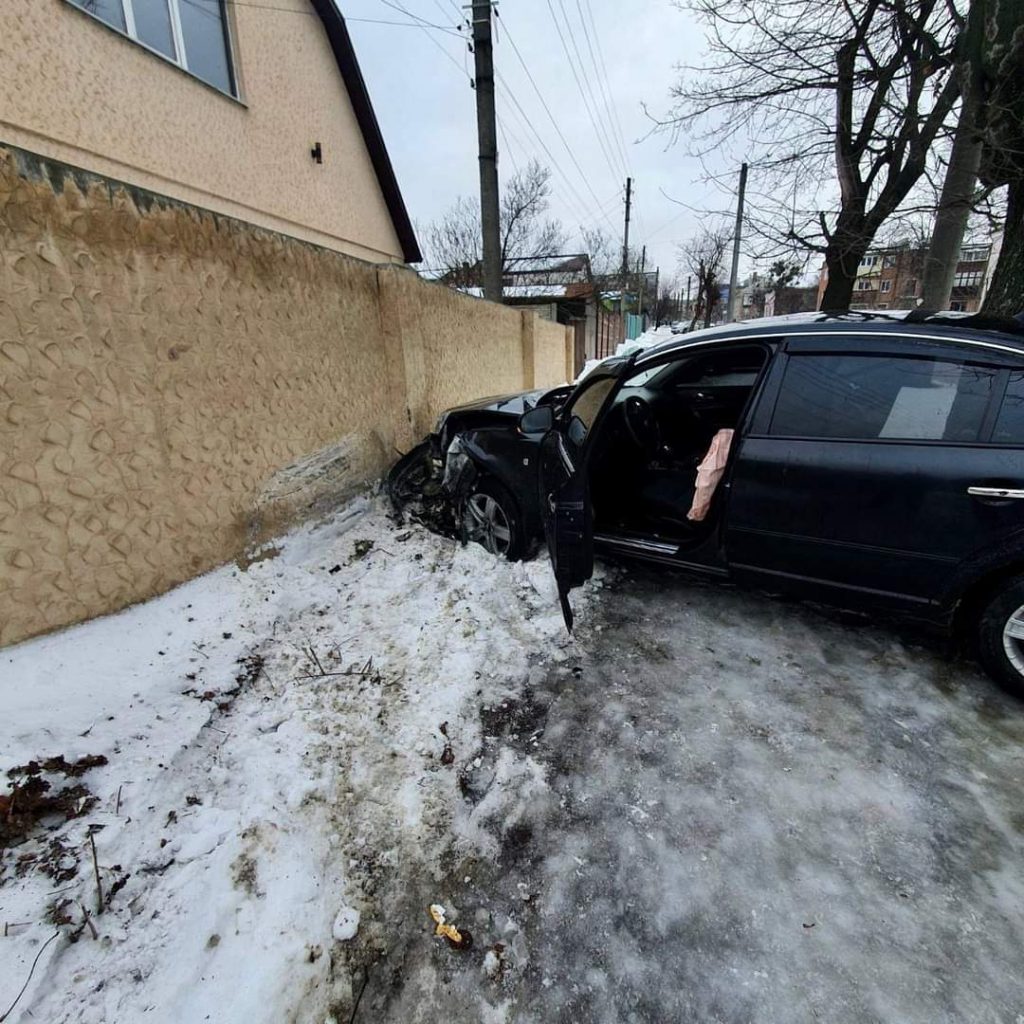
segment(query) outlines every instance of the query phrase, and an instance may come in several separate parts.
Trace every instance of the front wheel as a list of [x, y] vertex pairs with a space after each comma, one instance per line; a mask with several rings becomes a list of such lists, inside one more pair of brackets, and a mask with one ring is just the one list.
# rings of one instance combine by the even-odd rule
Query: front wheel
[[495, 482], [481, 479], [474, 484], [463, 505], [462, 516], [462, 527], [464, 540], [477, 542], [493, 554], [514, 561], [522, 559], [526, 553], [527, 541], [523, 531], [518, 508], [510, 493]]
[[978, 619], [977, 630], [980, 660], [987, 671], [1000, 685], [1018, 697], [1024, 698], [1024, 577], [1018, 577], [1009, 581], [996, 591], [982, 610]]

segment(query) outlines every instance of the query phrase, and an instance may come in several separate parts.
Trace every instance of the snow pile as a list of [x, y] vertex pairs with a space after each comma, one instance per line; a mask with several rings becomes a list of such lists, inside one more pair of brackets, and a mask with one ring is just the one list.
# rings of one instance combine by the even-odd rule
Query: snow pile
[[618, 345], [615, 356], [627, 356], [670, 340], [679, 336], [669, 326], [665, 325], [659, 327], [651, 328], [641, 334], [635, 339], [628, 339]]
[[[617, 346], [614, 357], [623, 357], [679, 337], [678, 333], [673, 331], [670, 326], [663, 326], [649, 329], [634, 339], [628, 339]], [[578, 383], [591, 373], [604, 360], [594, 359], [589, 359], [575, 381]]]
[[[44, 818], [25, 840], [0, 845], [0, 1014], [12, 1003], [38, 956], [32, 978], [9, 1022], [216, 1021], [220, 1024], [347, 1019], [368, 969], [395, 948], [396, 930], [427, 916], [409, 880], [436, 878], [454, 840], [450, 829], [464, 818], [458, 780], [480, 746], [480, 707], [515, 693], [538, 657], [564, 661], [575, 649], [563, 627], [547, 558], [512, 565], [417, 528], [396, 528], [376, 501], [361, 499], [325, 523], [292, 533], [245, 568], [226, 566], [144, 605], [0, 652], [4, 713], [0, 722], [0, 771], [45, 758], [89, 758], [69, 813]], [[500, 781], [487, 800], [499, 801]]]

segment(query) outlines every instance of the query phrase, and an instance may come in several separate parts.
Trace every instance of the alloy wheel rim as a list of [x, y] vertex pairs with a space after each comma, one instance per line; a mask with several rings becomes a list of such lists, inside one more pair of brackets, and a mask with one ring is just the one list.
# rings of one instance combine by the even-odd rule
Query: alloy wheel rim
[[478, 493], [471, 496], [466, 505], [465, 520], [469, 539], [478, 542], [493, 554], [500, 555], [506, 554], [511, 544], [511, 530], [508, 517], [498, 501], [489, 494]]
[[1006, 622], [1003, 629], [1003, 646], [1007, 657], [1017, 672], [1024, 676], [1024, 604], [1016, 609]]

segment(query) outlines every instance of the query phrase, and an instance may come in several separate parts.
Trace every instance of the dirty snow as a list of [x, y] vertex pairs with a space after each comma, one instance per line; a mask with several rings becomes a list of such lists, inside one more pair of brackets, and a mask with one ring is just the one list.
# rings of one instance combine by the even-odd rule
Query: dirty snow
[[[108, 763], [77, 778], [99, 801], [87, 813], [0, 854], [0, 1016], [13, 1000], [42, 949], [31, 983], [9, 1020], [23, 1022], [216, 1021], [220, 1024], [348, 1019], [367, 970], [392, 948], [399, 917], [414, 914], [399, 932], [418, 939], [428, 929], [427, 900], [410, 911], [399, 878], [431, 878], [454, 843], [450, 824], [459, 811], [458, 768], [480, 746], [478, 702], [499, 700], [522, 684], [538, 655], [564, 660], [569, 649], [546, 561], [510, 565], [416, 527], [396, 528], [377, 501], [361, 499], [322, 525], [297, 530], [245, 568], [226, 566], [145, 604], [0, 652], [5, 711], [0, 726], [0, 771], [47, 756], [106, 755]], [[88, 840], [93, 832], [105, 904], [101, 915]], [[502, 782], [496, 779], [491, 799], [500, 810]]]
[[[0, 1015], [40, 960], [11, 1024], [216, 1021], [220, 1024], [417, 1024], [441, 1020], [487, 1024], [660, 1024], [664, 1021], [991, 1024], [1024, 1020], [1018, 949], [1024, 944], [1024, 710], [966, 662], [948, 659], [933, 641], [851, 617], [639, 567], [609, 571], [576, 599], [577, 640], [565, 636], [545, 560], [512, 566], [414, 527], [396, 527], [374, 500], [357, 502], [325, 524], [294, 532], [245, 570], [229, 566], [121, 614], [0, 652], [7, 715], [0, 724], [0, 769], [48, 756], [106, 755], [80, 779], [100, 801], [82, 817], [3, 854], [0, 868]], [[99, 917], [87, 829], [95, 836], [106, 907]]]

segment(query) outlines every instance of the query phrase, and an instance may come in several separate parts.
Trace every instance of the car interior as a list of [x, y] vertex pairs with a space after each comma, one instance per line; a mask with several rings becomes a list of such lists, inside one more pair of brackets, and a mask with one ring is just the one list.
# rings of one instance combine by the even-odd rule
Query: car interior
[[684, 544], [700, 542], [713, 527], [720, 502], [715, 494], [708, 514], [698, 522], [687, 518], [694, 500], [697, 471], [720, 431], [737, 428], [769, 353], [757, 344], [698, 354], [641, 371], [626, 381], [601, 429], [590, 464], [590, 483], [596, 532], [642, 535]]

